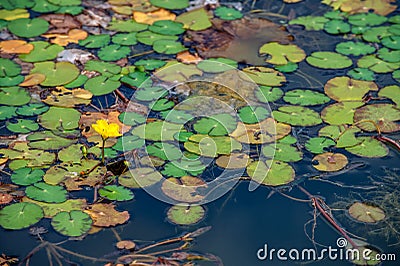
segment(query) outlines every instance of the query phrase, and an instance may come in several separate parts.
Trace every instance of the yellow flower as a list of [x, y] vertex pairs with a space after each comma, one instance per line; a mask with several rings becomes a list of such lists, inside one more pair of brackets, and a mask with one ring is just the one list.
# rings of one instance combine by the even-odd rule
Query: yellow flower
[[102, 119], [95, 122], [97, 123], [92, 125], [92, 126], [95, 131], [100, 134], [103, 139], [104, 140], [105, 140], [111, 137], [117, 137], [122, 135], [119, 132], [119, 125], [115, 123], [110, 123], [110, 124], [105, 120]]

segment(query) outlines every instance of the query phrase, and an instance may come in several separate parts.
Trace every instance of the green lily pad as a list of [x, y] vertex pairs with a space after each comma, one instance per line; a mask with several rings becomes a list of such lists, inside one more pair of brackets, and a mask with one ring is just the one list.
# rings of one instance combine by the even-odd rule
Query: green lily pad
[[120, 121], [124, 124], [130, 126], [134, 126], [142, 124], [146, 122], [146, 118], [145, 115], [133, 112], [123, 112], [118, 116], [119, 120]]
[[378, 96], [387, 98], [391, 100], [398, 106], [400, 106], [400, 86], [396, 85], [391, 85], [383, 88], [378, 92]]
[[110, 35], [106, 34], [100, 34], [98, 35], [88, 35], [88, 37], [87, 38], [83, 40], [79, 40], [79, 45], [88, 48], [101, 48], [107, 46], [111, 40]]
[[[154, 32], [148, 31], [143, 31], [138, 33], [137, 33], [136, 37], [139, 42], [148, 45], [154, 45], [155, 42], [158, 41], [162, 40], [167, 41], [177, 41], [179, 37], [177, 36], [167, 35], [159, 34]], [[160, 49], [163, 47], [159, 47]]]
[[302, 152], [297, 149], [298, 148], [290, 145], [291, 144], [281, 143], [277, 143], [276, 145], [272, 144], [264, 145], [262, 148], [262, 154], [268, 158], [284, 162], [294, 162], [299, 161], [301, 160], [303, 156]]
[[0, 7], [1, 7], [8, 10], [12, 10], [20, 8], [20, 9], [25, 8], [31, 8], [35, 5], [35, 1], [31, 0], [16, 0], [12, 1], [3, 1], [0, 3]]
[[157, 157], [163, 160], [170, 160], [168, 161], [176, 160], [182, 157], [182, 153], [180, 149], [176, 146], [170, 143], [158, 142], [156, 142], [151, 145], [147, 145], [146, 148], [147, 152], [149, 155]]
[[155, 169], [151, 167], [142, 167], [138, 168], [134, 168], [118, 177], [118, 181], [120, 185], [131, 188], [142, 188], [153, 185], [163, 179], [163, 177], [160, 173], [160, 172]]
[[137, 44], [136, 33], [134, 32], [132, 33], [121, 33], [117, 34], [112, 37], [112, 42], [116, 44], [122, 45], [126, 45], [128, 46]]
[[232, 138], [227, 136], [211, 136], [199, 134], [195, 134], [190, 137], [188, 141], [183, 144], [186, 150], [192, 153], [206, 157], [216, 157], [219, 155], [226, 155], [236, 150], [241, 150], [242, 146], [239, 142]]
[[95, 71], [109, 78], [119, 74], [121, 71], [121, 67], [115, 64], [101, 61], [97, 60], [90, 60], [85, 63], [85, 70], [94, 71]]
[[362, 37], [365, 41], [369, 42], [380, 43], [381, 39], [385, 37], [390, 36], [391, 34], [389, 31], [389, 27], [387, 26], [381, 26], [379, 27], [375, 27], [368, 29], [364, 31]]
[[48, 111], [39, 116], [39, 123], [45, 128], [52, 130], [56, 130], [60, 129], [69, 130], [73, 129], [78, 128], [78, 122], [80, 118], [81, 114], [80, 112], [72, 108], [55, 107], [51, 106]]
[[31, 96], [30, 95], [24, 88], [18, 87], [2, 87], [4, 88], [0, 88], [0, 104], [6, 105], [17, 106], [21, 106], [27, 104], [31, 100]]
[[224, 20], [234, 20], [239, 19], [243, 17], [243, 14], [239, 11], [237, 9], [221, 6], [214, 10], [214, 14], [218, 17]]
[[256, 90], [255, 95], [258, 101], [265, 103], [266, 102], [274, 102], [278, 100], [282, 97], [284, 93], [283, 92], [280, 88], [265, 86], [261, 86], [260, 85], [259, 90]]
[[166, 121], [181, 124], [183, 124], [193, 119], [193, 115], [187, 112], [181, 110], [171, 109], [173, 110], [166, 111], [161, 114], [162, 118], [166, 119], [164, 120]]
[[[400, 130], [400, 125], [398, 122], [400, 119], [400, 110], [394, 106], [390, 104], [370, 104], [357, 109], [354, 115], [354, 123], [357, 123], [357, 126], [363, 130], [368, 131], [373, 131], [377, 130], [375, 126], [369, 121], [373, 120], [382, 132], [387, 133], [395, 132]], [[367, 122], [361, 122], [365, 120]]]
[[30, 142], [29, 147], [46, 150], [54, 150], [62, 148], [70, 145], [76, 142], [76, 140], [74, 139], [69, 139], [61, 137], [56, 135], [51, 131], [39, 131], [41, 132], [36, 132], [28, 136], [27, 138]]
[[9, 31], [19, 37], [22, 37], [29, 38], [38, 36], [44, 33], [48, 30], [49, 24], [46, 20], [39, 18], [30, 19], [28, 18], [21, 18], [9, 22], [7, 26], [8, 26]]
[[176, 54], [185, 50], [187, 50], [180, 42], [169, 40], [158, 40], [153, 43], [153, 48], [155, 52], [166, 54]]
[[271, 86], [271, 87], [276, 86], [281, 86], [286, 80], [285, 76], [281, 73], [273, 69], [264, 67], [248, 67], [242, 70], [251, 78], [249, 79], [251, 79], [256, 83], [260, 85]]
[[[128, 84], [132, 87], [144, 87], [143, 83], [148, 80], [149, 76], [146, 73], [138, 71], [134, 71], [136, 72], [129, 73], [128, 75], [121, 78], [121, 82]], [[137, 91], [136, 90], [135, 95], [139, 92]], [[148, 87], [144, 88], [146, 89], [150, 88]]]
[[375, 73], [372, 71], [368, 69], [364, 68], [355, 68], [347, 72], [348, 76], [349, 76], [354, 79], [368, 81], [374, 81], [375, 79]]
[[135, 135], [125, 135], [120, 138], [118, 138], [117, 143], [112, 147], [114, 150], [121, 151], [128, 151], [142, 147], [145, 143], [144, 139], [142, 139]]
[[256, 182], [268, 186], [278, 186], [290, 183], [294, 180], [295, 173], [292, 167], [287, 163], [275, 160], [273, 161], [267, 161], [266, 162], [260, 161], [254, 161], [248, 165], [246, 171], [250, 178]]
[[42, 182], [38, 182], [34, 184], [25, 188], [25, 193], [29, 198], [40, 201], [51, 203], [59, 203], [63, 202], [67, 200], [67, 192], [62, 186], [50, 185], [46, 183]]
[[60, 6], [76, 6], [81, 4], [81, 0], [46, 0], [53, 4]]
[[112, 20], [107, 28], [109, 30], [111, 30], [119, 32], [137, 32], [145, 30], [148, 28], [148, 25], [135, 22], [134, 20]]
[[283, 106], [272, 112], [273, 116], [277, 121], [289, 124], [295, 126], [313, 126], [322, 123], [322, 121], [319, 114], [313, 110], [305, 107], [297, 106]]
[[48, 61], [44, 62], [39, 62], [34, 64], [34, 68], [32, 69], [30, 74], [39, 73], [45, 75], [46, 78], [43, 82], [39, 83], [44, 86], [57, 86], [69, 83], [77, 78], [79, 74], [79, 70], [76, 66], [69, 62], [60, 62], [56, 63]]
[[98, 96], [108, 94], [120, 87], [121, 83], [105, 76], [98, 76], [87, 80], [87, 81], [84, 86], [84, 88], [91, 92], [94, 96]]
[[30, 185], [42, 180], [43, 174], [44, 176], [44, 171], [40, 169], [25, 168], [21, 168], [16, 170], [15, 170], [13, 174], [11, 176], [11, 181], [15, 184], [19, 185], [26, 186]]
[[396, 63], [400, 61], [400, 50], [389, 50], [389, 49], [385, 47], [378, 49], [378, 58], [391, 63]]
[[192, 175], [196, 176], [199, 175], [205, 170], [206, 166], [199, 159], [199, 157], [192, 159], [184, 157], [180, 159], [175, 161], [168, 162], [170, 163], [165, 164], [164, 169], [162, 172], [163, 175], [170, 177], [181, 177], [187, 175]]
[[[139, 100], [140, 101], [151, 101], [156, 100], [160, 98], [164, 97], [168, 94], [168, 90], [160, 86], [153, 86], [155, 87], [151, 87], [141, 88], [137, 89], [134, 95], [135, 99]], [[141, 79], [143, 80], [147, 79], [147, 75], [145, 79], [143, 78]], [[142, 83], [144, 81], [140, 82]]]
[[291, 73], [296, 71], [298, 68], [298, 64], [290, 62], [289, 62], [285, 65], [281, 65], [275, 66], [275, 69], [281, 72], [287, 73]]
[[392, 75], [393, 79], [399, 82], [400, 82], [400, 70], [397, 70], [393, 72]]
[[0, 120], [6, 120], [11, 118], [15, 116], [16, 116], [16, 112], [17, 108], [12, 106], [0, 106]]
[[191, 30], [197, 31], [204, 30], [212, 26], [212, 24], [210, 20], [210, 16], [204, 8], [197, 8], [199, 9], [195, 9], [188, 12], [183, 13], [176, 18], [176, 21], [184, 24], [184, 28]]
[[383, 37], [381, 41], [384, 46], [391, 49], [398, 50], [400, 49], [400, 36], [390, 36], [386, 37]]
[[33, 116], [41, 114], [45, 112], [49, 109], [49, 106], [45, 105], [41, 103], [30, 103], [30, 104], [22, 106], [17, 108], [16, 112], [18, 115], [29, 116]]
[[336, 77], [331, 79], [325, 84], [324, 88], [325, 94], [334, 100], [339, 101], [362, 101], [365, 94], [371, 91], [377, 91], [378, 89], [377, 85], [374, 82], [366, 81], [355, 80], [348, 77]]
[[325, 31], [331, 34], [342, 34], [350, 32], [351, 28], [351, 27], [348, 23], [343, 21], [343, 20], [334, 19], [325, 23], [324, 28]]
[[50, 218], [54, 217], [57, 213], [64, 211], [68, 212], [74, 210], [83, 210], [87, 205], [86, 200], [84, 199], [70, 199], [64, 202], [60, 203], [47, 203], [33, 200], [27, 197], [23, 197], [23, 202], [33, 203], [39, 206], [43, 209], [45, 219], [46, 218]]
[[337, 143], [331, 139], [324, 137], [316, 137], [309, 139], [305, 144], [305, 148], [309, 151], [315, 154], [320, 154], [326, 152], [326, 149], [335, 145]]
[[183, 125], [177, 124], [172, 123], [164, 121], [158, 121], [149, 123], [141, 125], [140, 125], [132, 129], [132, 135], [136, 135], [143, 139], [154, 141], [169, 141], [167, 140], [173, 141], [174, 139], [174, 134], [177, 132], [181, 131]]
[[3, 228], [8, 229], [16, 230], [26, 228], [40, 221], [43, 217], [43, 211], [41, 207], [35, 204], [23, 202], [24, 203], [17, 203], [7, 206], [0, 210], [0, 224]]
[[345, 149], [349, 152], [356, 155], [363, 157], [373, 158], [380, 157], [384, 157], [388, 155], [389, 151], [387, 147], [382, 143], [378, 140], [371, 137], [358, 137], [358, 138], [361, 142], [361, 143], [355, 146], [351, 147], [346, 147]]
[[60, 9], [60, 6], [52, 4], [46, 0], [35, 0], [35, 4], [32, 8], [32, 12], [33, 11], [41, 13], [48, 13], [53, 12]]
[[179, 131], [181, 132], [176, 132], [174, 135], [174, 139], [180, 142], [184, 142], [188, 141], [189, 137], [193, 135], [195, 133], [184, 131]]
[[381, 208], [365, 203], [359, 202], [355, 202], [349, 207], [348, 211], [350, 216], [359, 221], [367, 223], [376, 223], [382, 220], [386, 217], [385, 213]]
[[169, 9], [181, 9], [185, 8], [189, 6], [189, 1], [187, 0], [150, 0], [150, 3], [155, 6], [162, 8]]
[[131, 49], [129, 47], [123, 46], [116, 44], [111, 44], [100, 49], [97, 54], [100, 59], [106, 61], [116, 61], [126, 57], [127, 56], [131, 53]]
[[219, 73], [227, 71], [232, 69], [237, 68], [237, 62], [233, 60], [225, 58], [212, 58], [204, 60], [203, 60], [198, 63], [197, 66], [199, 69], [205, 72], [212, 73]]
[[321, 30], [324, 28], [325, 22], [326, 24], [329, 20], [328, 18], [321, 16], [302, 16], [295, 19], [293, 19], [289, 21], [289, 25], [301, 25], [305, 27], [305, 30], [310, 31], [316, 31]]
[[143, 66], [145, 70], [154, 70], [164, 66], [166, 63], [165, 61], [156, 59], [142, 59], [137, 61], [133, 64], [136, 66]]
[[82, 149], [83, 145], [81, 144], [73, 144], [63, 149], [58, 152], [58, 159], [63, 162], [76, 163], [80, 163], [83, 156]]
[[357, 127], [347, 128], [343, 126], [344, 125], [338, 126], [331, 125], [323, 128], [319, 131], [319, 136], [322, 137], [328, 137], [335, 140], [336, 142], [336, 148], [352, 147], [362, 142], [357, 138], [356, 138], [355, 134], [360, 132], [360, 129], [356, 128]]
[[105, 186], [98, 191], [100, 195], [101, 196], [106, 198], [110, 200], [123, 201], [125, 201], [130, 200], [134, 198], [132, 191], [124, 187], [115, 185], [107, 185], [109, 186]]
[[88, 77], [84, 75], [80, 74], [77, 78], [69, 83], [65, 84], [64, 87], [67, 88], [76, 88], [80, 87], [84, 85], [88, 79]]
[[357, 42], [350, 41], [346, 42], [342, 42], [336, 45], [336, 46], [335, 50], [339, 53], [340, 53], [344, 55], [352, 55], [357, 56], [371, 54], [375, 52], [376, 48], [372, 46], [362, 42]]
[[21, 66], [11, 60], [3, 58], [0, 58], [0, 78], [9, 77], [13, 77], [19, 75], [21, 72]]
[[37, 42], [33, 42], [29, 43], [34, 46], [33, 50], [29, 53], [27, 54], [23, 54], [19, 55], [20, 59], [26, 62], [38, 62], [51, 60], [55, 59], [60, 52], [64, 50], [64, 48], [63, 47], [56, 44], [51, 44], [47, 42], [41, 41], [35, 41]]
[[[267, 109], [261, 106], [256, 106], [254, 107], [250, 106], [246, 106], [239, 109], [238, 114], [240, 118], [241, 121], [247, 124], [254, 124], [264, 120], [270, 116], [270, 111]], [[236, 120], [235, 122], [235, 129], [236, 127]]]
[[202, 71], [198, 69], [195, 65], [188, 65], [176, 62], [177, 61], [169, 61], [166, 65], [158, 70], [155, 74], [156, 77], [163, 81], [167, 82], [171, 82], [175, 83], [180, 82], [184, 82], [188, 81], [189, 78], [195, 75], [202, 75], [203, 73]]
[[24, 76], [20, 75], [18, 76], [12, 77], [8, 77], [0, 78], [0, 84], [1, 84], [6, 87], [13, 86], [17, 85], [24, 81]]
[[160, 21], [155, 21], [150, 27], [149, 25], [149, 30], [156, 33], [167, 35], [177, 35], [181, 34], [186, 31], [185, 30], [182, 23], [169, 20], [158, 20]]
[[64, 211], [57, 214], [52, 218], [51, 224], [55, 231], [63, 235], [74, 237], [77, 237], [83, 235], [88, 232], [91, 228], [93, 222], [89, 215], [83, 211], [77, 210], [73, 210], [69, 212]]
[[170, 109], [175, 106], [175, 103], [172, 101], [163, 98], [158, 100], [149, 108], [154, 111], [165, 111]]
[[232, 132], [236, 127], [237, 123], [235, 117], [229, 114], [218, 114], [208, 117], [204, 117], [198, 120], [193, 126], [194, 129], [197, 133], [202, 134], [207, 134], [211, 136], [222, 136]]
[[15, 133], [28, 133], [39, 130], [39, 126], [35, 121], [23, 119], [17, 119], [16, 123], [14, 123], [10, 121], [7, 122], [7, 129]]
[[366, 55], [358, 60], [357, 62], [357, 66], [363, 68], [367, 68], [375, 72], [376, 73], [388, 73], [392, 72], [397, 69], [400, 68], [400, 62], [387, 62], [377, 57], [377, 55]]
[[174, 224], [183, 225], [192, 225], [197, 223], [204, 217], [205, 213], [205, 209], [200, 205], [193, 206], [189, 205], [175, 205], [171, 207], [170, 207], [167, 213], [168, 220], [172, 223]]
[[277, 42], [271, 42], [266, 44], [265, 44], [260, 47], [259, 52], [261, 55], [266, 54], [270, 56], [266, 61], [271, 64], [281, 65], [285, 65], [290, 62], [298, 63], [304, 60], [306, 56], [305, 52], [300, 48], [297, 45], [291, 44], [284, 45]]
[[330, 99], [323, 94], [316, 91], [296, 89], [297, 90], [293, 90], [286, 92], [284, 98], [283, 96], [284, 101], [293, 104], [302, 105], [300, 106], [320, 105], [326, 103], [330, 101]]
[[353, 63], [351, 59], [343, 55], [337, 53], [331, 52], [313, 52], [311, 55], [306, 58], [306, 61], [312, 66], [324, 69], [341, 69], [345, 68], [350, 67]]
[[201, 201], [205, 197], [197, 190], [203, 188], [203, 189], [207, 187], [206, 183], [201, 179], [196, 177], [188, 176], [184, 176], [179, 179], [175, 178], [171, 178], [165, 179], [163, 183], [161, 188], [163, 193], [170, 198], [176, 201], [188, 203], [193, 203]]
[[362, 102], [338, 102], [340, 103], [332, 104], [323, 109], [321, 113], [321, 116], [324, 122], [325, 122], [332, 125], [353, 124], [353, 118], [356, 110], [355, 109], [365, 104]]
[[356, 26], [377, 26], [381, 24], [382, 24], [388, 20], [385, 16], [380, 15], [373, 13], [363, 13], [361, 14], [357, 14], [349, 16], [348, 19], [349, 23]]

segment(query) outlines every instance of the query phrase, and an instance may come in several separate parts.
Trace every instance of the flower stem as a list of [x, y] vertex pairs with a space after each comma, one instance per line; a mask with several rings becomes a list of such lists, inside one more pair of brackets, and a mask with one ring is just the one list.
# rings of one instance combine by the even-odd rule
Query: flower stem
[[105, 162], [104, 149], [105, 151], [105, 145], [106, 139], [102, 138], [102, 142], [101, 155], [101, 162], [103, 166]]

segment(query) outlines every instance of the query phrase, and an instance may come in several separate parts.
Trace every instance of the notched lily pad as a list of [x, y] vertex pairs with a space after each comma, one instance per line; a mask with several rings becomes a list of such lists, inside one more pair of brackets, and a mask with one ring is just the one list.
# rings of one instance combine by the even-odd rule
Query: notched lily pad
[[296, 63], [300, 62], [304, 60], [306, 56], [305, 52], [300, 48], [297, 45], [291, 44], [284, 45], [277, 42], [270, 42], [260, 47], [259, 52], [261, 55], [266, 54], [270, 56], [270, 57], [266, 59], [266, 62], [273, 64], [280, 65], [285, 65], [290, 62]]
[[43, 182], [38, 182], [26, 188], [25, 192], [28, 197], [36, 200], [51, 203], [59, 203], [63, 202], [67, 200], [67, 192], [63, 187], [54, 185], [50, 185]]
[[355, 202], [348, 208], [349, 215], [358, 221], [368, 223], [376, 223], [382, 220], [386, 217], [384, 210], [383, 210], [377, 206], [372, 205], [367, 203], [359, 202]]
[[271, 161], [264, 161], [266, 162], [260, 161], [255, 161], [249, 164], [246, 169], [247, 173], [251, 178], [255, 182], [268, 186], [278, 186], [290, 183], [294, 180], [295, 172], [291, 166], [287, 163], [275, 160]]
[[40, 221], [43, 217], [43, 211], [41, 207], [35, 204], [23, 202], [24, 203], [17, 203], [7, 206], [0, 210], [0, 224], [3, 228], [16, 230], [26, 228]]
[[208, 188], [205, 182], [199, 178], [190, 176], [184, 176], [179, 179], [175, 178], [171, 178], [165, 179], [163, 183], [161, 188], [164, 194], [170, 198], [177, 201], [189, 203], [194, 203], [202, 200], [205, 197], [197, 190], [203, 188]]
[[326, 52], [320, 51], [322, 52], [314, 52], [309, 56], [305, 60], [312, 66], [324, 69], [343, 69], [351, 66], [353, 63], [351, 59], [343, 55], [337, 53], [331, 52]]
[[205, 214], [205, 209], [200, 205], [195, 206], [187, 205], [175, 205], [171, 207], [170, 207], [167, 213], [167, 217], [170, 222], [174, 224], [183, 225], [190, 225], [198, 223], [204, 216]]
[[86, 234], [90, 229], [92, 224], [92, 220], [88, 214], [82, 211], [78, 210], [73, 210], [69, 212], [64, 211], [57, 213], [52, 219], [51, 224], [56, 231], [60, 234], [73, 237], [77, 237]]
[[102, 227], [106, 227], [115, 226], [119, 224], [123, 224], [129, 220], [130, 216], [128, 212], [128, 211], [119, 212], [115, 210], [115, 205], [111, 204], [108, 204], [96, 203], [87, 208], [84, 212], [90, 215], [90, 216], [93, 221], [93, 225], [95, 226]]
[[371, 91], [377, 91], [378, 89], [377, 85], [373, 82], [369, 81], [365, 81], [355, 80], [348, 77], [340, 76], [342, 77], [336, 77], [329, 80], [324, 86], [324, 90], [327, 96], [334, 100], [339, 101], [362, 101], [365, 94]]
[[348, 160], [346, 156], [342, 154], [338, 153], [335, 153], [327, 152], [325, 153], [319, 154], [315, 156], [312, 160], [312, 163], [313, 167], [320, 171], [325, 171], [329, 172], [336, 171], [343, 169], [348, 163]]
[[[366, 131], [375, 131], [377, 130], [376, 126], [378, 126], [381, 132], [388, 133], [395, 132], [400, 130], [400, 125], [398, 122], [400, 119], [400, 110], [394, 106], [390, 104], [370, 104], [357, 109], [354, 115], [354, 123], [357, 123], [358, 127]], [[371, 121], [375, 122], [375, 126]]]
[[283, 106], [272, 112], [273, 116], [277, 121], [289, 124], [293, 126], [313, 126], [322, 123], [320, 116], [317, 112], [311, 109], [305, 107], [297, 106]]

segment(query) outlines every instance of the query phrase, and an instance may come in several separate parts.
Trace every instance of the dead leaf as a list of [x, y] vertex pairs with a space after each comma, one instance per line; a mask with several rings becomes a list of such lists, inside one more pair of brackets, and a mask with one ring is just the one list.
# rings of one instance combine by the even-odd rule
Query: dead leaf
[[49, 105], [57, 106], [62, 107], [74, 107], [81, 104], [86, 105], [90, 104], [93, 94], [90, 92], [86, 90], [80, 88], [74, 89], [71, 90], [61, 86], [62, 87], [56, 87], [56, 89], [51, 92], [51, 94], [46, 97], [47, 98], [42, 101]]
[[284, 44], [290, 42], [291, 37], [287, 31], [279, 25], [265, 19], [252, 17], [245, 17], [240, 20], [226, 21], [214, 18], [212, 21], [212, 27], [202, 31], [188, 31], [185, 40], [187, 45], [195, 47], [200, 56], [204, 58], [222, 57], [229, 58], [237, 61], [255, 65], [265, 65], [265, 59], [261, 58], [258, 53], [259, 48], [265, 43], [275, 41]]
[[48, 31], [47, 30], [47, 34], [66, 34], [72, 29], [78, 29], [82, 26], [81, 25], [74, 17], [68, 14], [46, 14], [39, 17], [46, 20], [50, 23], [50, 27]]
[[50, 42], [53, 43], [63, 46], [65, 46], [69, 44], [70, 43], [77, 43], [80, 41], [78, 40], [83, 40], [87, 38], [88, 34], [86, 31], [78, 29], [73, 29], [69, 31], [67, 35], [63, 34], [47, 34], [41, 35], [46, 38], [50, 38]]
[[133, 12], [133, 17], [136, 22], [141, 23], [152, 25], [155, 21], [164, 20], [175, 20], [176, 16], [175, 14], [165, 9], [161, 9], [150, 12], [141, 12], [137, 11]]
[[371, 11], [371, 10], [375, 13], [380, 15], [385, 16], [391, 13], [396, 10], [397, 6], [391, 4], [397, 2], [394, 0], [343, 0], [339, 1], [335, 0], [329, 0], [323, 2], [331, 6], [335, 9], [339, 9], [344, 12], [347, 12], [351, 14], [358, 13], [367, 13]]
[[115, 210], [115, 206], [112, 204], [108, 204], [96, 203], [89, 207], [85, 212], [90, 215], [93, 221], [93, 226], [105, 227], [116, 226], [114, 225], [122, 224], [129, 220], [130, 215], [127, 211], [119, 212]]
[[25, 76], [25, 78], [23, 82], [19, 84], [19, 86], [26, 87], [28, 87], [40, 84], [42, 82], [46, 79], [46, 76], [44, 74], [38, 73], [33, 73], [35, 74], [30, 74]]
[[0, 48], [2, 53], [21, 54], [25, 54], [30, 53], [31, 49], [32, 51], [34, 47], [33, 45], [26, 42], [27, 41], [19, 40], [6, 40], [8, 41], [4, 41], [0, 42]]
[[118, 249], [134, 249], [136, 245], [133, 241], [127, 240], [123, 240], [118, 242], [117, 243], [116, 245]]
[[111, 20], [111, 17], [106, 13], [102, 10], [98, 9], [84, 9], [82, 13], [80, 15], [76, 16], [76, 18], [82, 25], [96, 27], [101, 26], [102, 28], [106, 28]]
[[0, 204], [7, 204], [13, 200], [13, 196], [9, 194], [6, 194], [0, 193]]
[[183, 51], [177, 54], [177, 60], [180, 62], [187, 64], [196, 64], [201, 61], [203, 60], [197, 53], [193, 54], [186, 50], [187, 51]]

